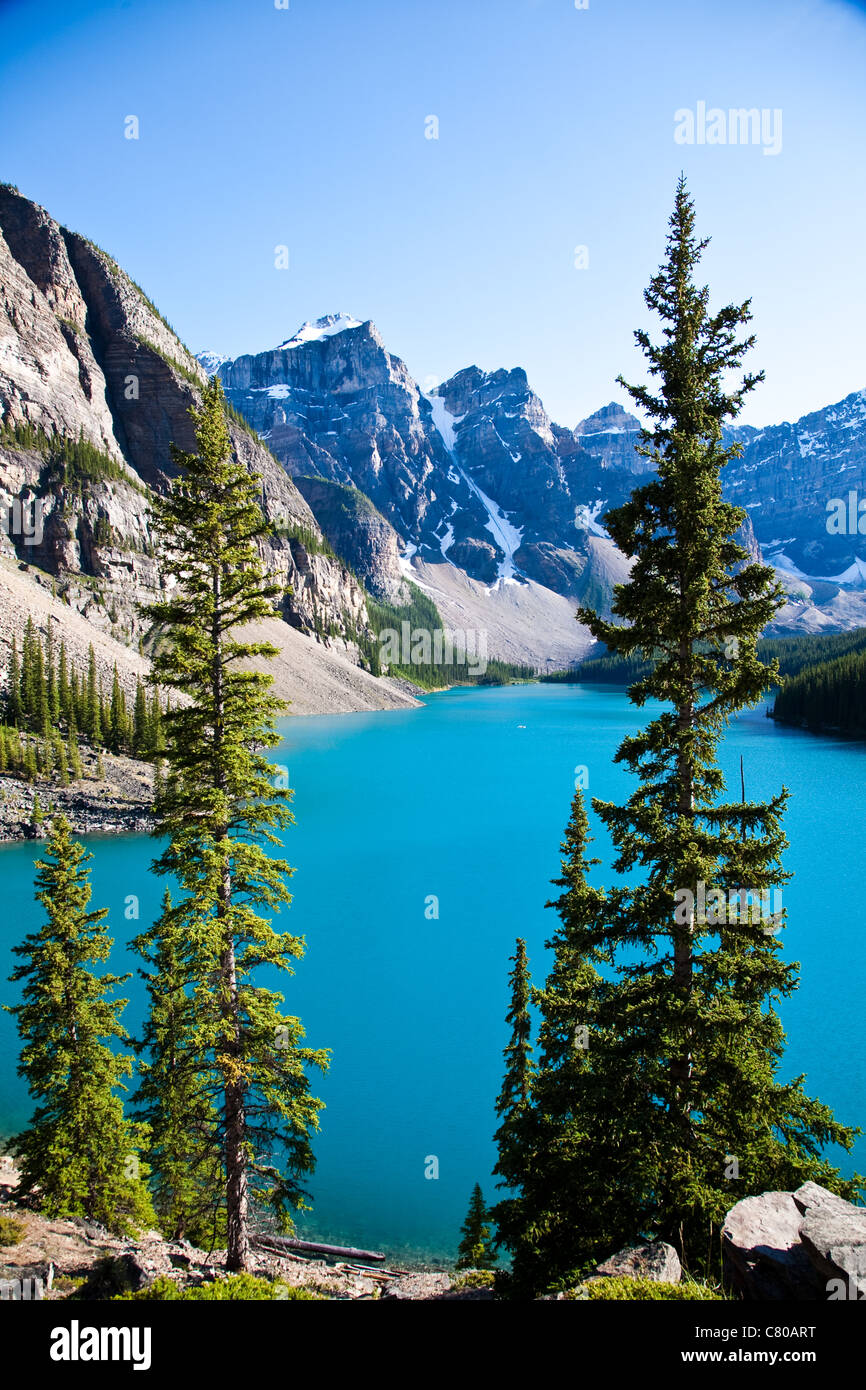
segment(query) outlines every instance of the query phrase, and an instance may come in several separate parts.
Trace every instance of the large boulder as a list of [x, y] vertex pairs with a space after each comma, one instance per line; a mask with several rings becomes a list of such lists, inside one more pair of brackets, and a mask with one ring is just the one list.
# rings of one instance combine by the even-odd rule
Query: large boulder
[[866, 1208], [858, 1207], [812, 1183], [807, 1183], [792, 1195], [803, 1215], [801, 1234], [802, 1245], [817, 1272], [824, 1277], [829, 1289], [850, 1299], [866, 1299]]
[[666, 1283], [679, 1283], [682, 1273], [680, 1261], [674, 1248], [665, 1242], [657, 1241], [650, 1243], [624, 1248], [596, 1267], [595, 1276], [641, 1278]]
[[866, 1211], [810, 1181], [792, 1193], [775, 1191], [744, 1199], [728, 1212], [723, 1230], [723, 1251], [726, 1273], [734, 1286], [746, 1299], [815, 1301], [841, 1297], [866, 1297]]
[[797, 1299], [813, 1299], [821, 1296], [819, 1282], [800, 1241], [802, 1214], [790, 1193], [774, 1191], [742, 1200], [728, 1212], [723, 1230], [723, 1251], [726, 1267], [732, 1283], [745, 1297], [763, 1300]]

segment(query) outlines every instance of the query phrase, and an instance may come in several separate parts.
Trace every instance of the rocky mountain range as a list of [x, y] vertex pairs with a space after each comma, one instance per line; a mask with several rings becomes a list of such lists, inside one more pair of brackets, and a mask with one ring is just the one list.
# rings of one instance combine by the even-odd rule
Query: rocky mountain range
[[[7, 520], [0, 533], [0, 589], [8, 588], [9, 612], [21, 613], [28, 585], [43, 592], [36, 609], [81, 617], [102, 636], [100, 661], [135, 652], [121, 673], [133, 685], [150, 639], [137, 607], [160, 586], [148, 500], [173, 474], [169, 443], [193, 447], [191, 410], [209, 373], [218, 372], [231, 407], [230, 432], [235, 456], [262, 478], [262, 506], [275, 528], [264, 555], [283, 592], [273, 620], [291, 632], [292, 666], [304, 665], [303, 640], [340, 658], [327, 677], [335, 708], [361, 707], [381, 697], [355, 688], [375, 633], [370, 604], [408, 605], [411, 580], [433, 599], [446, 626], [485, 632], [490, 656], [549, 669], [578, 661], [592, 643], [573, 617], [578, 602], [609, 612], [613, 585], [627, 576], [627, 564], [603, 528], [604, 512], [624, 499], [652, 464], [638, 452], [640, 422], [614, 401], [571, 428], [553, 422], [520, 367], [487, 372], [471, 365], [425, 394], [372, 324], [338, 313], [307, 324], [270, 351], [230, 359], [212, 352], [193, 357], [145, 294], [108, 254], [5, 184], [0, 187], [0, 505]], [[866, 623], [866, 541], [857, 528], [866, 466], [866, 392], [787, 425], [732, 431], [743, 452], [726, 470], [727, 495], [747, 510], [744, 540], [776, 565], [790, 598], [773, 627], [780, 631], [846, 628]], [[845, 504], [846, 526], [828, 529], [828, 505]], [[316, 709], [316, 695], [306, 692], [302, 708]]]
[[[229, 398], [290, 472], [332, 544], [350, 560], [373, 593], [395, 599], [408, 576], [430, 592], [450, 622], [458, 613], [499, 628], [499, 655], [527, 647], [524, 633], [510, 649], [504, 635], [528, 609], [533, 621], [546, 623], [559, 660], [567, 648], [574, 660], [585, 648], [585, 633], [565, 625], [559, 599], [609, 610], [612, 586], [626, 575], [626, 565], [602, 527], [604, 511], [622, 501], [653, 464], [639, 452], [640, 422], [614, 401], [570, 429], [552, 422], [521, 368], [488, 372], [469, 366], [425, 395], [400, 359], [390, 353], [373, 323], [332, 314], [308, 325], [270, 352], [230, 360], [201, 353], [201, 363], [219, 374]], [[839, 493], [862, 487], [866, 468], [866, 391], [791, 424], [728, 431], [743, 451], [726, 469], [727, 496], [748, 512], [741, 538], [753, 554], [763, 553], [777, 568], [789, 599], [774, 625], [776, 632], [844, 628], [866, 622], [866, 538], [828, 532], [828, 505]], [[348, 500], [354, 489], [374, 504], [364, 513]], [[546, 653], [530, 642], [536, 660]]]

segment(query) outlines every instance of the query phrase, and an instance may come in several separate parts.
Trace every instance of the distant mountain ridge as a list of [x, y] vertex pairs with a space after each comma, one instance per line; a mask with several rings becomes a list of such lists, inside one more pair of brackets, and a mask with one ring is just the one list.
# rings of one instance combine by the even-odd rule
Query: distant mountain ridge
[[[604, 406], [571, 429], [552, 422], [521, 368], [488, 372], [469, 366], [425, 395], [370, 322], [332, 314], [309, 324], [274, 350], [230, 360], [212, 358], [232, 405], [252, 424], [293, 477], [320, 479], [311, 507], [329, 535], [326, 483], [360, 490], [394, 531], [394, 542], [367, 552], [357, 536], [353, 564], [375, 591], [396, 593], [401, 577], [412, 577], [435, 592], [468, 583], [474, 597], [500, 595], [503, 587], [522, 585], [609, 611], [612, 586], [626, 576], [627, 566], [602, 527], [603, 511], [622, 502], [653, 465], [637, 451], [641, 423], [616, 401]], [[840, 487], [866, 492], [866, 391], [787, 425], [732, 428], [725, 436], [742, 444], [742, 456], [729, 464], [724, 481], [727, 497], [748, 512], [741, 538], [753, 554], [763, 553], [777, 568], [790, 597], [773, 630], [839, 630], [866, 622], [866, 536], [829, 534], [826, 505]], [[299, 484], [310, 500], [311, 484]]]

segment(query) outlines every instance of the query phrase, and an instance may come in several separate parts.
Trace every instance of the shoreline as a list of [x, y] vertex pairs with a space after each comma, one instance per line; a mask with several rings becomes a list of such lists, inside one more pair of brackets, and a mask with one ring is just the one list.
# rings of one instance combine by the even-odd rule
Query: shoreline
[[[81, 749], [81, 756], [86, 776], [64, 787], [57, 782], [41, 778], [28, 782], [5, 773], [0, 774], [0, 845], [44, 839], [52, 811], [65, 814], [77, 836], [149, 833], [153, 826], [152, 804], [154, 773], [153, 765], [124, 755], [102, 754], [103, 777], [97, 776], [98, 758], [88, 749]], [[39, 816], [34, 819], [34, 808], [38, 796]]]

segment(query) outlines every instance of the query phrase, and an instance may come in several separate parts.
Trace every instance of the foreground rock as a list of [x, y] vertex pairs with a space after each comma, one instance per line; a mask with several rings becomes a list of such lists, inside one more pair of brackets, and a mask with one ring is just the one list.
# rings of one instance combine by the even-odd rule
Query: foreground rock
[[723, 1249], [726, 1272], [734, 1286], [746, 1299], [807, 1301], [866, 1298], [866, 1208], [859, 1207], [809, 1181], [794, 1192], [772, 1192], [742, 1200], [728, 1213], [723, 1232]]
[[648, 1244], [625, 1248], [610, 1257], [596, 1268], [595, 1276], [612, 1277], [640, 1278], [665, 1283], [679, 1283], [682, 1273], [680, 1261], [674, 1248], [665, 1242], [656, 1241]]
[[488, 1287], [467, 1286], [461, 1287], [459, 1282], [455, 1288], [455, 1281], [449, 1273], [412, 1272], [390, 1282], [382, 1290], [381, 1299], [410, 1300], [490, 1300], [494, 1298], [493, 1290]]

